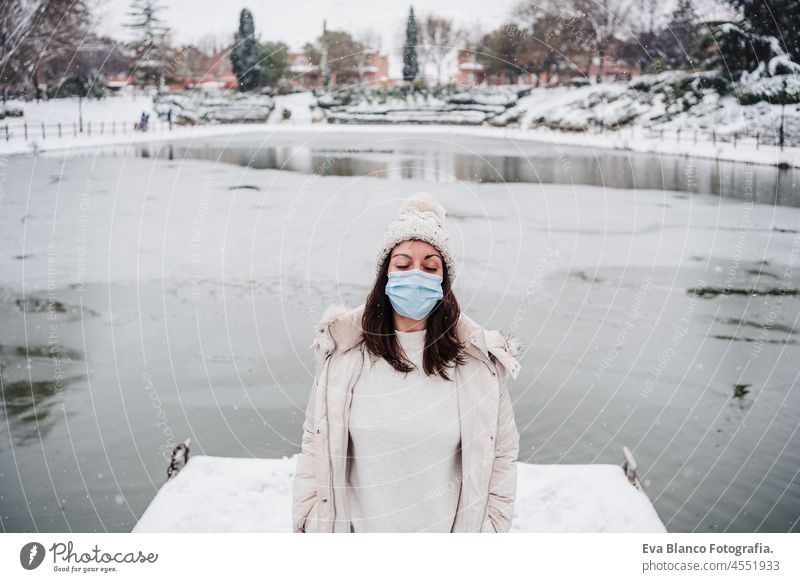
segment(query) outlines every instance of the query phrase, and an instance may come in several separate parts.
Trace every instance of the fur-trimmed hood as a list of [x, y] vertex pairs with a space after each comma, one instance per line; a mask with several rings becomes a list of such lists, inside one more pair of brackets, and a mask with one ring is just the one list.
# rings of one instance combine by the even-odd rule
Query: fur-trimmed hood
[[[315, 348], [318, 358], [324, 359], [327, 355], [352, 348], [360, 341], [362, 333], [361, 323], [364, 307], [364, 303], [354, 308], [340, 304], [331, 304], [324, 312], [316, 325], [315, 338], [310, 347]], [[457, 334], [461, 341], [478, 349], [484, 356], [497, 364], [502, 365], [506, 372], [514, 379], [518, 376], [521, 366], [516, 358], [521, 353], [521, 342], [517, 336], [499, 331], [485, 329], [462, 312], [457, 325]]]

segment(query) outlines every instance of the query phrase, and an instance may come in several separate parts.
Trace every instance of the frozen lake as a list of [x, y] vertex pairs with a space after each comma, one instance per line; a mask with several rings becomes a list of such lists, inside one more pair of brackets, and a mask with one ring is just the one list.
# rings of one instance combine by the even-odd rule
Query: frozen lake
[[[0, 524], [4, 531], [129, 531], [166, 478], [166, 456], [175, 443], [189, 436], [198, 455], [276, 457], [297, 453], [313, 366], [310, 344], [315, 321], [331, 301], [357, 305], [369, 291], [375, 248], [402, 198], [424, 188], [438, 197], [451, 213], [449, 226], [462, 268], [455, 289], [463, 309], [480, 323], [519, 334], [525, 348], [520, 376], [510, 387], [521, 437], [521, 460], [531, 463], [619, 463], [626, 444], [640, 462], [642, 482], [669, 531], [800, 531], [800, 397], [798, 327], [800, 315], [800, 217], [794, 173], [789, 190], [777, 176], [779, 207], [761, 202], [775, 168], [728, 168], [721, 163], [660, 158], [661, 166], [618, 152], [588, 151], [602, 160], [593, 176], [592, 161], [566, 146], [513, 154], [511, 143], [416, 138], [409, 151], [380, 134], [340, 140], [281, 136], [282, 143], [259, 144], [254, 138], [120, 148], [4, 158], [0, 170], [0, 351], [4, 407], [0, 425]], [[499, 168], [506, 181], [481, 177]], [[695, 187], [678, 187], [693, 172]], [[267, 162], [251, 162], [264, 150]], [[637, 188], [623, 176], [627, 166]]]
[[[418, 179], [436, 182], [471, 181], [483, 183], [531, 183], [587, 185], [611, 188], [668, 190], [690, 193], [708, 193], [728, 198], [749, 199], [767, 204], [800, 206], [800, 170], [714, 160], [532, 142], [472, 137], [449, 138], [445, 136], [427, 137], [378, 130], [365, 135], [354, 133], [330, 134], [298, 133], [207, 138], [202, 140], [180, 140], [167, 144], [144, 144], [105, 149], [107, 155], [125, 155], [172, 160], [195, 159], [246, 166], [256, 169], [278, 169], [309, 174], [340, 176], [366, 176], [388, 179]], [[745, 192], [746, 184], [752, 192]]]

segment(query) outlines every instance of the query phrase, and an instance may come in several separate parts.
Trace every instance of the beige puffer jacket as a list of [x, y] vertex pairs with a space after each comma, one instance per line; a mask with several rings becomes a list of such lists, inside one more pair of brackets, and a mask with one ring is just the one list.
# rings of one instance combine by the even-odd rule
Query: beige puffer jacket
[[[456, 331], [466, 346], [467, 362], [455, 370], [461, 428], [462, 472], [461, 491], [452, 532], [506, 532], [510, 529], [516, 493], [519, 437], [507, 388], [508, 377], [516, 378], [521, 366], [515, 358], [519, 351], [519, 342], [515, 337], [484, 329], [462, 313]], [[361, 338], [362, 305], [352, 309], [337, 305], [330, 306], [319, 321], [312, 346], [315, 351], [315, 377], [305, 414], [301, 449], [293, 481], [293, 532], [349, 532], [349, 515], [345, 497], [349, 409], [353, 387], [361, 372], [364, 354], [357, 345]]]

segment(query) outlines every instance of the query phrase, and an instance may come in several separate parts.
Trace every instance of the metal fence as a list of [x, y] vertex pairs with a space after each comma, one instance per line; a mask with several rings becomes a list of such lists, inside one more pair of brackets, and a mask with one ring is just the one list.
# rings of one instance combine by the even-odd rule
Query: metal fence
[[713, 128], [710, 132], [693, 129], [680, 129], [670, 130], [647, 128], [643, 128], [645, 137], [662, 141], [670, 141], [681, 144], [695, 144], [704, 142], [719, 143], [730, 143], [735, 148], [740, 145], [754, 145], [757, 150], [762, 146], [789, 146], [800, 145], [800, 142], [796, 143], [791, 136], [787, 136], [782, 145], [778, 132], [768, 134], [740, 132], [717, 133]]
[[146, 129], [142, 129], [138, 122], [94, 122], [88, 121], [82, 123], [78, 122], [72, 123], [56, 123], [52, 124], [40, 123], [7, 124], [0, 126], [0, 140], [9, 141], [13, 139], [22, 139], [26, 141], [34, 139], [41, 139], [86, 136], [122, 135], [133, 133], [143, 133], [151, 131], [157, 131], [172, 130], [177, 127], [184, 127], [170, 122], [162, 121], [149, 122]]
[[[717, 133], [715, 129], [710, 132], [693, 129], [682, 129], [668, 130], [629, 126], [610, 131], [606, 127], [590, 130], [590, 133], [614, 134], [620, 137], [642, 137], [649, 139], [674, 142], [679, 144], [718, 143], [730, 143], [735, 148], [741, 145], [751, 145], [758, 149], [763, 146], [779, 146], [783, 148], [778, 132], [768, 134], [739, 132], [725, 133]], [[138, 122], [81, 122], [48, 124], [44, 123], [0, 124], [0, 140], [22, 139], [27, 140], [99, 135], [120, 135], [143, 132]], [[146, 131], [162, 131], [191, 126], [160, 120], [148, 123]], [[800, 147], [800, 139], [792, 135], [786, 135], [785, 145], [791, 147]]]

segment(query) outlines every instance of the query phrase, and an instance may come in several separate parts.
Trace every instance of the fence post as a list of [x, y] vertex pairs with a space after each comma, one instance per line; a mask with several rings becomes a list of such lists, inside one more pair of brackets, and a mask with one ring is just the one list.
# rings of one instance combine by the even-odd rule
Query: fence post
[[105, 124], [104, 120], [101, 124], [100, 134], [103, 135], [104, 131], [104, 122]]
[[694, 144], [698, 144], [697, 143], [698, 132], [696, 128], [694, 131]]
[[77, 124], [75, 123], [73, 123], [73, 136], [76, 137], [77, 137]]
[[734, 132], [733, 137], [733, 145], [735, 149], [737, 145], [737, 132]]
[[759, 149], [760, 141], [760, 132], [756, 134], [756, 147], [757, 151]]
[[5, 129], [5, 135], [6, 141], [9, 141], [10, 137], [9, 130], [9, 126], [10, 125], [6, 124]]
[[45, 123], [43, 121], [41, 125], [42, 133], [42, 138], [45, 139], [46, 137]]
[[91, 122], [88, 122], [87, 127], [87, 135], [90, 136], [91, 136]]
[[716, 143], [716, 133], [715, 129], [712, 129], [712, 140], [715, 145]]
[[676, 135], [676, 139], [677, 143], [680, 143], [681, 128], [678, 128], [677, 131]]
[[27, 142], [28, 136], [28, 129], [26, 121], [24, 124], [24, 137]]
[[58, 135], [60, 139], [62, 136], [62, 125], [59, 121], [58, 126]]

